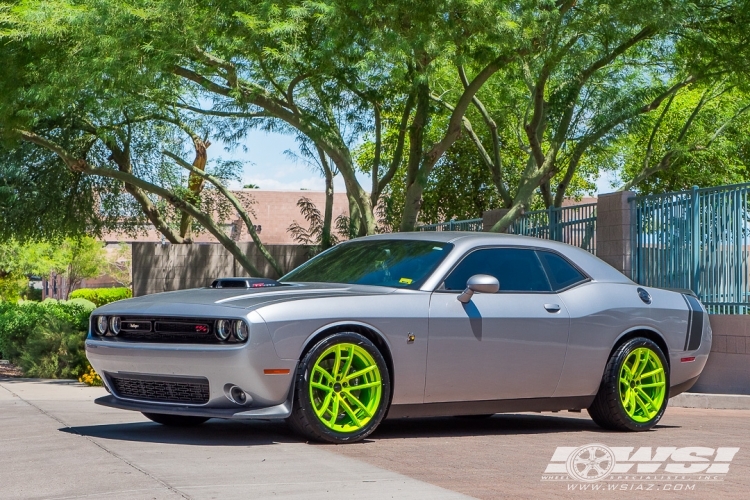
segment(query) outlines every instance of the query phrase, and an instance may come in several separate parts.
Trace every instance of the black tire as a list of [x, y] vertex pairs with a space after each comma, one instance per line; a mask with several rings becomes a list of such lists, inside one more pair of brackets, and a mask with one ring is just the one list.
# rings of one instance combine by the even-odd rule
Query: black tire
[[[303, 358], [297, 371], [292, 413], [287, 420], [291, 428], [309, 440], [338, 444], [350, 443], [362, 440], [374, 431], [386, 415], [390, 399], [391, 386], [387, 365], [382, 355], [376, 346], [368, 339], [360, 334], [348, 332], [334, 334], [319, 341]], [[311, 370], [319, 358], [328, 348], [341, 343], [355, 344], [366, 350], [376, 363], [382, 381], [380, 403], [371, 419], [359, 430], [352, 432], [339, 432], [325, 426], [314, 411], [310, 395]]]
[[210, 419], [206, 417], [190, 416], [150, 413], [142, 412], [143, 415], [154, 422], [167, 426], [178, 427], [187, 427], [199, 425]]
[[457, 418], [466, 419], [478, 420], [487, 419], [492, 417], [496, 414], [475, 414], [473, 415], [456, 415], [453, 417]]
[[[627, 431], [644, 431], [653, 428], [661, 419], [668, 404], [669, 392], [669, 365], [665, 356], [660, 347], [649, 339], [638, 337], [627, 341], [614, 352], [607, 363], [599, 390], [592, 404], [587, 410], [593, 421], [602, 428], [610, 430]], [[645, 422], [638, 422], [628, 415], [621, 401], [619, 391], [619, 374], [623, 364], [631, 352], [640, 347], [647, 348], [657, 355], [664, 367], [665, 379], [665, 393], [663, 401], [659, 410], [654, 417]]]

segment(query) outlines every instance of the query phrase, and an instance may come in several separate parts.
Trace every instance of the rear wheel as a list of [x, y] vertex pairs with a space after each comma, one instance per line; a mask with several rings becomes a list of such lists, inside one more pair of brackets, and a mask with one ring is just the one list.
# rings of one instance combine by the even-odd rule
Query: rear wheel
[[661, 418], [667, 406], [669, 386], [669, 373], [667, 361], [661, 349], [651, 340], [644, 338], [636, 338], [628, 341], [618, 348], [607, 363], [599, 391], [594, 401], [588, 411], [594, 421], [603, 428], [615, 430], [641, 431], [651, 429]]
[[362, 335], [354, 333], [338, 333], [322, 340], [307, 353], [301, 362], [296, 381], [293, 411], [288, 421], [294, 429], [309, 439], [333, 443], [343, 443], [359, 441], [372, 433], [385, 416], [390, 396], [390, 381], [387, 367], [383, 356], [374, 344]]
[[195, 426], [205, 422], [210, 418], [193, 416], [173, 415], [167, 414], [149, 413], [143, 412], [143, 415], [149, 419], [157, 423], [168, 426], [183, 427]]

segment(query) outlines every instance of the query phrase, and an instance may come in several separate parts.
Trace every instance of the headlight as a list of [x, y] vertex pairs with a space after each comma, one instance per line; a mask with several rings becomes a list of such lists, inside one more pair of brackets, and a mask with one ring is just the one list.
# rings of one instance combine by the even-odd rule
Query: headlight
[[107, 332], [107, 326], [108, 320], [106, 316], [98, 316], [96, 322], [96, 332], [100, 335], [105, 335]]
[[243, 342], [248, 339], [249, 332], [247, 324], [242, 320], [236, 320], [234, 326], [234, 333], [235, 337], [238, 341]]
[[114, 336], [115, 334], [115, 336], [119, 334], [121, 330], [121, 318], [116, 316], [115, 316], [111, 318], [110, 317], [109, 326], [111, 331]]
[[231, 326], [229, 320], [217, 320], [215, 325], [216, 329], [215, 334], [219, 340], [224, 341], [230, 336], [231, 332]]

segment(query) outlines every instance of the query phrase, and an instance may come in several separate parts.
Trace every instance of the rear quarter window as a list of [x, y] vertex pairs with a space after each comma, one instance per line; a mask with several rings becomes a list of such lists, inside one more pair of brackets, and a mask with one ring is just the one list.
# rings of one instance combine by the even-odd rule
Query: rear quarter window
[[549, 278], [550, 283], [554, 291], [558, 291], [570, 287], [587, 279], [583, 274], [564, 258], [556, 253], [545, 251], [536, 251]]

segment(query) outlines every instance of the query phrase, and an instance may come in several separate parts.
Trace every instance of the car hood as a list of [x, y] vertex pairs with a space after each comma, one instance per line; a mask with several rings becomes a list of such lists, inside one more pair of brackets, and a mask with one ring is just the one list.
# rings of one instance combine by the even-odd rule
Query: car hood
[[122, 300], [108, 304], [97, 309], [93, 314], [158, 314], [171, 315], [175, 314], [197, 316], [215, 314], [217, 308], [252, 309], [271, 303], [328, 297], [374, 295], [382, 295], [394, 292], [394, 288], [375, 286], [321, 283], [292, 283], [287, 286], [250, 289], [228, 288], [219, 289], [203, 288], [160, 293]]

